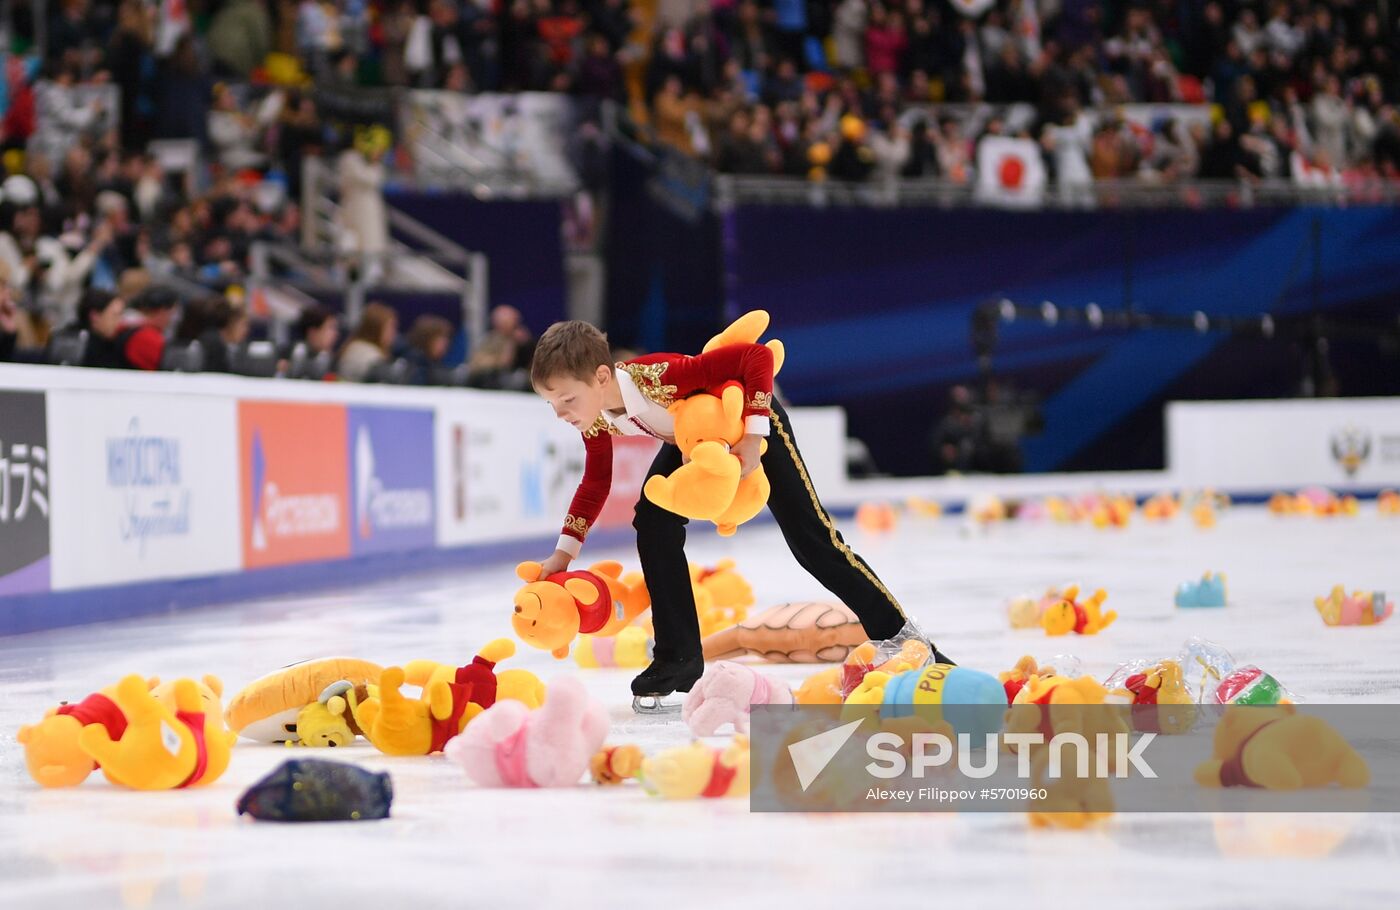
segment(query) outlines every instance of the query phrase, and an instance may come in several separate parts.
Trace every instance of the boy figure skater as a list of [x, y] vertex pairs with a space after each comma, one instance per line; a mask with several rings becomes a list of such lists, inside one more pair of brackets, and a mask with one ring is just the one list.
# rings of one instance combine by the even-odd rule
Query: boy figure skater
[[[584, 476], [572, 503], [554, 554], [542, 563], [542, 577], [568, 569], [609, 495], [612, 469], [612, 435], [649, 435], [664, 442], [647, 475], [669, 475], [683, 464], [668, 406], [699, 391], [717, 394], [726, 382], [740, 382], [744, 388], [745, 437], [732, 451], [741, 461], [743, 477], [762, 464], [772, 488], [767, 502], [788, 546], [802, 568], [854, 611], [872, 641], [894, 638], [908, 622], [902, 608], [869, 566], [847, 546], [818, 499], [780, 404], [772, 398], [773, 354], [764, 344], [734, 344], [696, 356], [656, 354], [613, 364], [609, 344], [600, 330], [582, 321], [554, 323], [538, 341], [531, 368], [532, 385], [561, 418], [582, 432], [586, 450]], [[703, 673], [704, 665], [698, 619], [684, 547], [687, 519], [663, 509], [641, 495], [635, 509], [638, 555], [652, 601], [655, 645], [652, 664], [633, 680], [634, 708], [640, 712], [660, 710], [660, 696], [690, 689]], [[759, 456], [763, 438], [770, 440], [766, 452]], [[950, 662], [934, 648], [935, 660]]]

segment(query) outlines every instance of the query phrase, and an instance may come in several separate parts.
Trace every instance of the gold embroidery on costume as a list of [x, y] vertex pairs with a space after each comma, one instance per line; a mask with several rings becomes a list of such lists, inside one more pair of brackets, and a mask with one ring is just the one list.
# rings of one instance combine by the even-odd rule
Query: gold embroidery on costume
[[800, 477], [807, 491], [816, 515], [828, 531], [831, 543], [847, 560], [849, 564], [855, 568], [883, 594], [902, 617], [908, 619], [902, 607], [893, 595], [865, 564], [863, 560], [859, 559], [843, 541], [831, 520], [821, 505], [806, 468], [783, 423], [776, 413], [771, 413], [771, 418], [773, 427], [781, 438], [799, 472]]
[[771, 409], [772, 396], [770, 392], [755, 391], [752, 396], [747, 406], [750, 409], [767, 411]]
[[642, 395], [659, 406], [668, 407], [673, 404], [678, 390], [677, 386], [662, 384], [662, 376], [670, 364], [663, 362], [651, 364], [619, 363], [618, 368], [626, 371]]
[[622, 435], [620, 431], [615, 427], [604, 417], [600, 415], [588, 429], [583, 431], [583, 436], [590, 438], [595, 437], [604, 431], [610, 435]]
[[576, 532], [582, 536], [587, 536], [589, 529], [589, 523], [584, 517], [576, 517], [571, 514], [567, 514], [564, 523], [564, 529]]

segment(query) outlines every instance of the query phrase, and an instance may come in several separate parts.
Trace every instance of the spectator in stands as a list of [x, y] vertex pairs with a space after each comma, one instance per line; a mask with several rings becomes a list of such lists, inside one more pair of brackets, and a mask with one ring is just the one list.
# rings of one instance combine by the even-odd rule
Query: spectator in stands
[[78, 322], [63, 331], [66, 335], [87, 331], [88, 339], [82, 366], [116, 369], [126, 369], [132, 366], [124, 354], [125, 341], [134, 330], [122, 328], [125, 303], [121, 298], [107, 291], [89, 288], [83, 295], [78, 308]]
[[7, 362], [14, 359], [20, 326], [20, 314], [9, 282], [10, 276], [8, 266], [0, 261], [0, 362]]
[[123, 356], [131, 368], [153, 371], [159, 368], [167, 337], [172, 325], [179, 316], [180, 300], [174, 292], [165, 287], [149, 287], [132, 300], [131, 307], [137, 318], [126, 323], [118, 336]]
[[490, 316], [491, 328], [486, 338], [495, 340], [510, 352], [509, 369], [527, 371], [533, 357], [535, 339], [531, 331], [524, 323], [522, 315], [518, 309], [509, 305], [500, 305], [492, 309]]
[[370, 373], [375, 367], [388, 361], [398, 332], [397, 315], [393, 309], [378, 302], [366, 305], [354, 332], [340, 352], [336, 371], [342, 379], [353, 382], [363, 382], [370, 378]]
[[451, 342], [453, 331], [452, 324], [440, 316], [425, 314], [416, 318], [407, 334], [408, 348], [405, 357], [409, 365], [409, 383], [416, 385], [441, 385], [443, 372], [442, 363]]
[[307, 357], [314, 358], [324, 354], [333, 354], [339, 335], [339, 321], [337, 316], [322, 306], [312, 305], [303, 310], [298, 320], [295, 335], [298, 341], [306, 345]]
[[385, 267], [384, 257], [389, 245], [387, 214], [383, 194], [386, 172], [382, 161], [390, 143], [389, 132], [380, 126], [358, 133], [354, 147], [345, 150], [339, 158], [338, 173], [340, 188], [340, 224], [343, 231], [345, 248], [366, 283], [374, 285], [383, 274]]

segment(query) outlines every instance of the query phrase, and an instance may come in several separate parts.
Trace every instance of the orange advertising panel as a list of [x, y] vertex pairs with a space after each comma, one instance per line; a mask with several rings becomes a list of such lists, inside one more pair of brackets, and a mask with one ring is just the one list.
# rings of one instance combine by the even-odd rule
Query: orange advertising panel
[[347, 415], [344, 406], [242, 401], [239, 405], [239, 447], [243, 557], [245, 569], [348, 557], [350, 553], [350, 516], [348, 506], [348, 474]]

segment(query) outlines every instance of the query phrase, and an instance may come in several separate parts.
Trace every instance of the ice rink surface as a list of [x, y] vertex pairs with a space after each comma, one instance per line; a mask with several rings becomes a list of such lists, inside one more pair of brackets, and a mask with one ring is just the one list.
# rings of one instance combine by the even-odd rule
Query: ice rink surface
[[[961, 907], [1393, 908], [1400, 899], [1400, 815], [1119, 815], [1100, 830], [1082, 833], [1033, 831], [1022, 815], [750, 815], [747, 800], [662, 803], [637, 788], [517, 791], [473, 789], [457, 766], [439, 758], [389, 758], [362, 742], [349, 749], [311, 753], [391, 772], [396, 796], [390, 821], [284, 826], [238, 819], [232, 806], [243, 789], [291, 754], [282, 748], [240, 743], [227, 774], [207, 789], [154, 793], [118, 791], [96, 774], [78, 790], [44, 791], [29, 781], [14, 731], [60, 700], [79, 698], [125, 674], [222, 677], [228, 696], [249, 681], [294, 660], [345, 654], [388, 664], [418, 658], [463, 663], [488, 639], [510, 633], [511, 566], [385, 579], [371, 586], [191, 611], [178, 615], [0, 639], [0, 907], [412, 907]], [[1189, 635], [1203, 635], [1269, 671], [1310, 703], [1400, 702], [1400, 619], [1372, 628], [1325, 628], [1311, 602], [1332, 587], [1400, 590], [1400, 520], [1380, 518], [1369, 505], [1354, 519], [1273, 518], [1258, 508], [1234, 508], [1211, 531], [1197, 531], [1187, 519], [1114, 531], [1047, 525], [1003, 525], [968, 535], [958, 520], [906, 520], [889, 536], [847, 535], [944, 651], [959, 663], [996, 674], [1022, 655], [1076, 654], [1100, 680], [1123, 660], [1172, 656]], [[691, 560], [706, 563], [731, 555], [754, 586], [759, 605], [826, 597], [788, 555], [775, 527], [750, 526], [726, 541], [699, 527], [691, 532]], [[1047, 639], [1041, 631], [1010, 631], [1003, 609], [1005, 598], [1071, 580], [1106, 589], [1119, 621], [1098, 637]], [[652, 751], [690, 741], [680, 718], [639, 718], [630, 711], [629, 671], [585, 670], [524, 648], [502, 667], [524, 666], [545, 676], [578, 671], [613, 714], [612, 743], [632, 742]], [[1209, 569], [1227, 572], [1232, 603], [1224, 610], [1179, 611], [1171, 605], [1174, 586]], [[635, 553], [598, 549], [588, 559], [617, 558], [635, 568]], [[795, 683], [815, 667], [770, 667]]]

